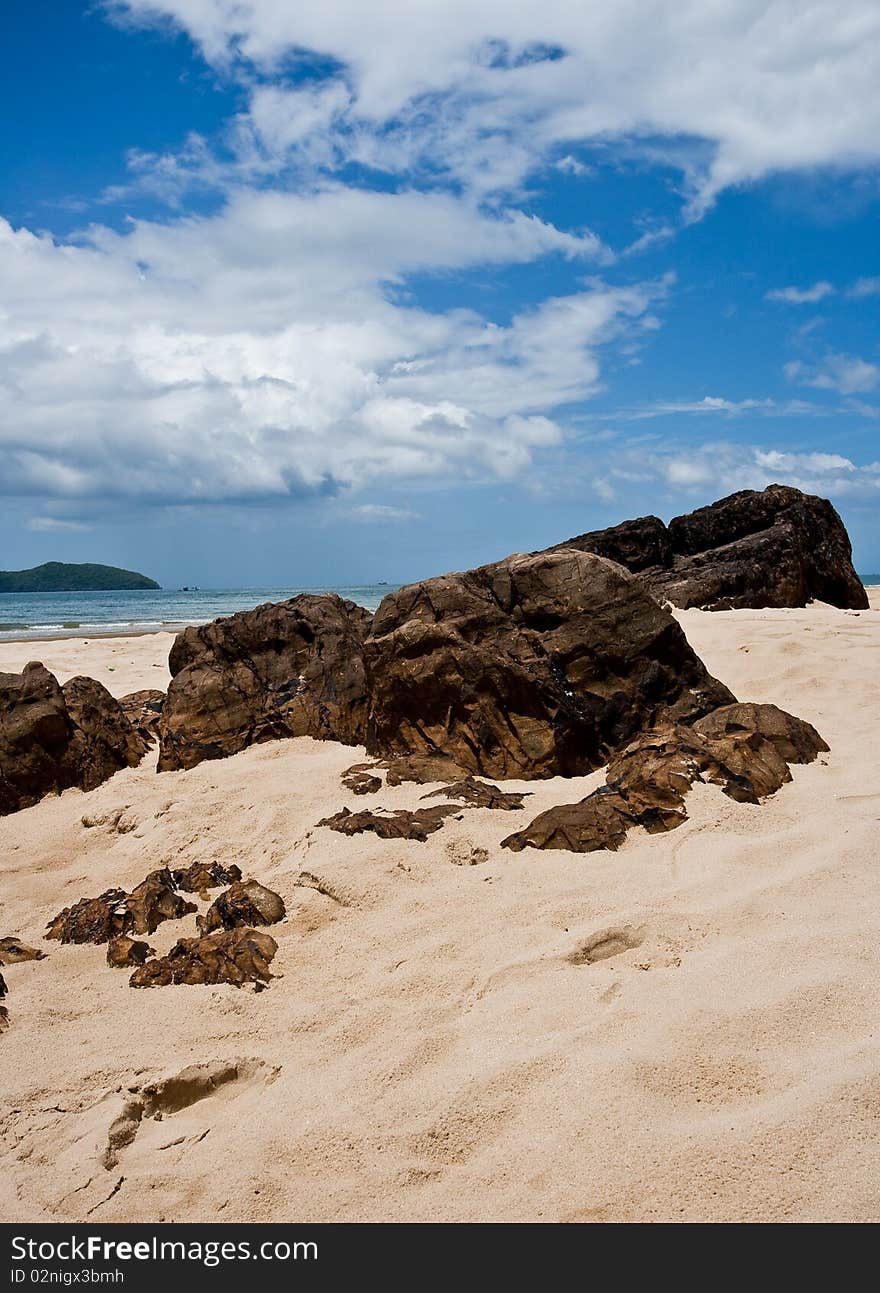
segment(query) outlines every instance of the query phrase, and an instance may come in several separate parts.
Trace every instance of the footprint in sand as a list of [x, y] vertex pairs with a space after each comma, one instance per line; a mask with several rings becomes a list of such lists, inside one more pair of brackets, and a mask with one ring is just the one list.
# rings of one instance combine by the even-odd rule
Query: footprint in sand
[[573, 950], [566, 958], [572, 965], [582, 965], [591, 964], [614, 957], [640, 946], [643, 941], [643, 935], [640, 928], [629, 925], [598, 931]]
[[[266, 1084], [274, 1081], [280, 1071], [257, 1059], [240, 1059], [223, 1062], [210, 1062], [192, 1065], [171, 1076], [130, 1089], [122, 1109], [110, 1125], [106, 1147], [101, 1157], [102, 1166], [108, 1171], [117, 1166], [121, 1153], [135, 1141], [145, 1120], [150, 1119], [161, 1122], [211, 1097], [237, 1097], [259, 1082]], [[169, 1129], [152, 1148], [165, 1149], [189, 1139], [202, 1140], [211, 1129], [210, 1122], [207, 1128], [198, 1130], [181, 1128]]]

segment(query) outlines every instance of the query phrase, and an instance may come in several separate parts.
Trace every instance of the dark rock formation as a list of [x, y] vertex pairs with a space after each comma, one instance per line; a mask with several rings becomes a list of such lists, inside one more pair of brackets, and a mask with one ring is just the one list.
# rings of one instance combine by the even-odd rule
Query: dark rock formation
[[619, 848], [632, 826], [641, 825], [651, 834], [671, 830], [686, 820], [685, 797], [695, 780], [719, 785], [725, 794], [738, 801], [756, 804], [791, 779], [788, 763], [808, 763], [828, 747], [813, 726], [770, 705], [734, 704], [720, 709], [688, 727], [677, 725], [640, 735], [610, 762], [606, 774], [606, 785], [578, 803], [557, 806], [539, 815], [527, 828], [502, 840], [502, 846], [518, 852], [526, 846], [582, 852]]
[[285, 905], [281, 897], [255, 880], [249, 879], [233, 883], [229, 889], [215, 900], [204, 916], [197, 918], [197, 926], [203, 935], [217, 929], [229, 929], [257, 925], [269, 925], [280, 921], [286, 913]]
[[461, 802], [469, 807], [508, 811], [522, 809], [523, 805], [524, 793], [504, 792], [498, 787], [472, 777], [468, 777], [422, 796], [422, 800], [432, 798], [443, 797]]
[[202, 895], [212, 888], [231, 884], [242, 879], [241, 869], [235, 864], [225, 865], [215, 861], [211, 863], [194, 862], [187, 868], [172, 869], [171, 874], [175, 889], [185, 892], [192, 892]]
[[0, 816], [33, 805], [46, 795], [74, 787], [91, 791], [123, 767], [136, 767], [147, 749], [123, 713], [118, 701], [98, 682], [78, 676], [61, 687], [53, 675], [39, 663], [29, 663], [21, 674], [0, 674]]
[[161, 923], [196, 911], [196, 905], [187, 902], [175, 892], [172, 875], [167, 868], [153, 871], [129, 894], [120, 889], [112, 889], [93, 899], [82, 899], [72, 907], [63, 909], [48, 925], [45, 937], [67, 943], [104, 943], [119, 935], [153, 933]]
[[110, 939], [107, 945], [107, 963], [112, 968], [132, 968], [143, 965], [147, 959], [156, 955], [155, 950], [144, 941], [134, 940], [124, 935], [120, 935]]
[[811, 724], [793, 716], [771, 704], [759, 704], [745, 702], [723, 707], [707, 715], [694, 724], [694, 729], [706, 738], [735, 740], [750, 733], [757, 733], [770, 742], [787, 763], [804, 764], [812, 762], [818, 753], [827, 752], [829, 747]]
[[713, 610], [749, 607], [797, 607], [815, 599], [843, 608], [866, 609], [868, 597], [852, 565], [850, 540], [838, 513], [828, 501], [787, 486], [772, 485], [762, 491], [740, 491], [709, 506], [673, 519], [667, 528], [653, 516], [572, 538], [550, 551], [574, 549], [606, 556], [637, 574], [654, 595], [682, 608], [697, 607]]
[[8, 993], [8, 989], [2, 973], [0, 973], [0, 1033], [8, 1026], [9, 1016], [8, 1009], [3, 1003]]
[[675, 621], [623, 567], [597, 556], [570, 551], [516, 557], [463, 574], [450, 574], [404, 588], [383, 599], [364, 647], [371, 704], [366, 744], [370, 753], [446, 755], [467, 771], [505, 779], [584, 774], [603, 764], [611, 754], [648, 725], [691, 721], [734, 698], [725, 686], [710, 677]]
[[132, 927], [132, 918], [126, 904], [128, 896], [123, 889], [109, 889], [95, 899], [84, 898], [71, 907], [63, 909], [47, 926], [45, 937], [67, 943], [103, 943]]
[[379, 791], [382, 787], [382, 779], [372, 774], [369, 770], [373, 765], [362, 764], [355, 765], [344, 772], [341, 777], [342, 784], [354, 794], [363, 795]]
[[145, 689], [134, 692], [122, 697], [119, 702], [124, 712], [142, 740], [149, 746], [158, 738], [158, 725], [165, 699], [165, 693], [157, 689]]
[[441, 828], [447, 817], [461, 814], [461, 805], [444, 803], [433, 807], [415, 810], [398, 810], [388, 813], [382, 810], [353, 813], [345, 807], [333, 816], [322, 820], [317, 824], [350, 836], [369, 831], [384, 839], [406, 839], [424, 842], [428, 836]]
[[4, 966], [32, 960], [41, 960], [46, 958], [46, 954], [41, 950], [32, 948], [22, 943], [17, 937], [11, 936], [0, 938], [0, 966]]
[[588, 533], [554, 546], [548, 551], [557, 551], [570, 548], [599, 555], [623, 565], [633, 573], [660, 568], [671, 567], [674, 557], [670, 535], [662, 520], [654, 515], [623, 522], [607, 529]]
[[137, 767], [147, 749], [127, 718], [118, 702], [99, 681], [78, 675], [65, 683], [61, 690], [74, 731], [67, 756], [76, 770], [75, 785], [86, 791], [96, 788], [122, 767]]
[[229, 983], [238, 987], [249, 981], [261, 985], [273, 978], [268, 968], [277, 950], [277, 943], [269, 934], [249, 928], [238, 928], [229, 930], [219, 930], [200, 938], [180, 939], [166, 956], [151, 961], [134, 971], [129, 981], [131, 986], [137, 988], [183, 984], [193, 985]]
[[178, 919], [197, 910], [196, 905], [185, 900], [175, 890], [175, 884], [172, 874], [166, 867], [150, 873], [126, 898], [126, 908], [130, 918], [124, 932], [132, 931], [139, 934], [151, 934], [165, 921]]
[[159, 771], [192, 767], [204, 760], [228, 756], [256, 743], [284, 737], [308, 736], [354, 744], [361, 741], [365, 727], [367, 699], [361, 648], [372, 618], [367, 611], [333, 594], [299, 596], [280, 604], [269, 604], [181, 632], [168, 657], [172, 678], [160, 721]]

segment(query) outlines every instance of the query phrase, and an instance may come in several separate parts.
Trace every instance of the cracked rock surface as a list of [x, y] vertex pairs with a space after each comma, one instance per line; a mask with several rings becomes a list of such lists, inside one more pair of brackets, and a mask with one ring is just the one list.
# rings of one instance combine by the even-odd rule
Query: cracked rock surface
[[366, 749], [383, 757], [422, 755], [450, 758], [467, 772], [504, 779], [525, 779], [580, 775], [594, 770], [643, 729], [663, 723], [692, 721], [734, 698], [725, 686], [710, 676], [673, 618], [623, 567], [590, 553], [563, 552], [511, 557], [499, 563], [418, 583], [388, 595], [378, 609], [364, 647], [370, 702]]

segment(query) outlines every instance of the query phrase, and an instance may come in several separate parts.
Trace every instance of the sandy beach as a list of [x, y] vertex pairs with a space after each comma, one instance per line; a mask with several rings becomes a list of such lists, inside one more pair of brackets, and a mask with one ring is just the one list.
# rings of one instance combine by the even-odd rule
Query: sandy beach
[[[429, 787], [406, 785], [354, 800], [338, 778], [364, 751], [305, 739], [267, 744], [190, 771], [155, 774], [155, 753], [87, 795], [75, 789], [0, 820], [1, 931], [45, 949], [49, 959], [6, 967], [10, 1028], [1, 1038], [3, 1220], [11, 1221], [446, 1221], [876, 1221], [880, 1216], [880, 879], [878, 873], [880, 670], [880, 589], [873, 588], [870, 611], [800, 610], [675, 613], [699, 656], [741, 699], [772, 702], [813, 723], [832, 748], [762, 806], [738, 805], [712, 786], [693, 789], [684, 826], [661, 837], [634, 830], [618, 854], [501, 851], [499, 841], [545, 808], [584, 796], [603, 776], [504, 785], [530, 792], [522, 812], [466, 811], [423, 843], [344, 837], [314, 824], [343, 807], [415, 807]], [[131, 888], [155, 867], [219, 859], [279, 890], [288, 908], [268, 990], [178, 986], [136, 992], [105, 962], [105, 948], [42, 942], [45, 925], [62, 907], [115, 885]], [[116, 694], [166, 684], [170, 633], [136, 637], [1, 644], [0, 670], [40, 659], [62, 679], [91, 674]], [[170, 1099], [160, 1119], [144, 1119], [130, 1143], [107, 1155], [108, 1138], [130, 1090], [195, 1066], [207, 1077], [193, 1103]], [[193, 916], [163, 925], [149, 940], [160, 954], [195, 927]], [[577, 952], [601, 932], [617, 953], [590, 964]]]

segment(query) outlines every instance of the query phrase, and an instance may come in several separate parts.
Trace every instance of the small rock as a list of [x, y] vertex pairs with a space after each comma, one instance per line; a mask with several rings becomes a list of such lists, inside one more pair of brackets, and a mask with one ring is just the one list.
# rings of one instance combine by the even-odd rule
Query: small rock
[[6, 936], [0, 939], [0, 966], [33, 960], [45, 959], [46, 955], [43, 951], [29, 947], [13, 936]]
[[526, 792], [522, 793], [501, 791], [498, 787], [470, 776], [435, 791], [429, 792], [422, 796], [422, 800], [443, 796], [452, 800], [459, 800], [470, 807], [509, 811], [521, 809]]
[[277, 942], [268, 934], [249, 928], [238, 928], [229, 930], [218, 930], [201, 938], [180, 939], [166, 956], [152, 961], [134, 971], [129, 981], [131, 986], [137, 988], [183, 984], [192, 985], [230, 983], [238, 988], [247, 982], [267, 982], [273, 977], [268, 968], [277, 950]]
[[347, 835], [353, 835], [364, 832], [372, 832], [384, 839], [406, 839], [424, 842], [428, 836], [441, 828], [446, 818], [460, 813], [460, 806], [456, 804], [441, 804], [434, 807], [415, 810], [398, 810], [388, 813], [382, 810], [353, 813], [346, 808], [329, 818], [324, 819], [317, 824]]
[[229, 889], [218, 897], [204, 915], [197, 918], [197, 926], [203, 935], [215, 930], [257, 925], [268, 925], [281, 921], [287, 912], [281, 896], [254, 880], [234, 882]]
[[201, 895], [211, 888], [228, 885], [240, 880], [242, 875], [240, 868], [236, 864], [225, 865], [215, 861], [211, 863], [194, 862], [186, 869], [172, 869], [171, 874], [176, 889], [186, 892], [194, 892]]
[[110, 939], [107, 946], [107, 964], [113, 968], [129, 968], [143, 965], [147, 959], [156, 955], [155, 950], [144, 941], [134, 940], [124, 935], [120, 935]]
[[372, 765], [356, 765], [344, 772], [341, 778], [342, 784], [354, 794], [363, 795], [379, 791], [382, 787], [382, 782], [380, 778], [370, 773], [367, 769]]

